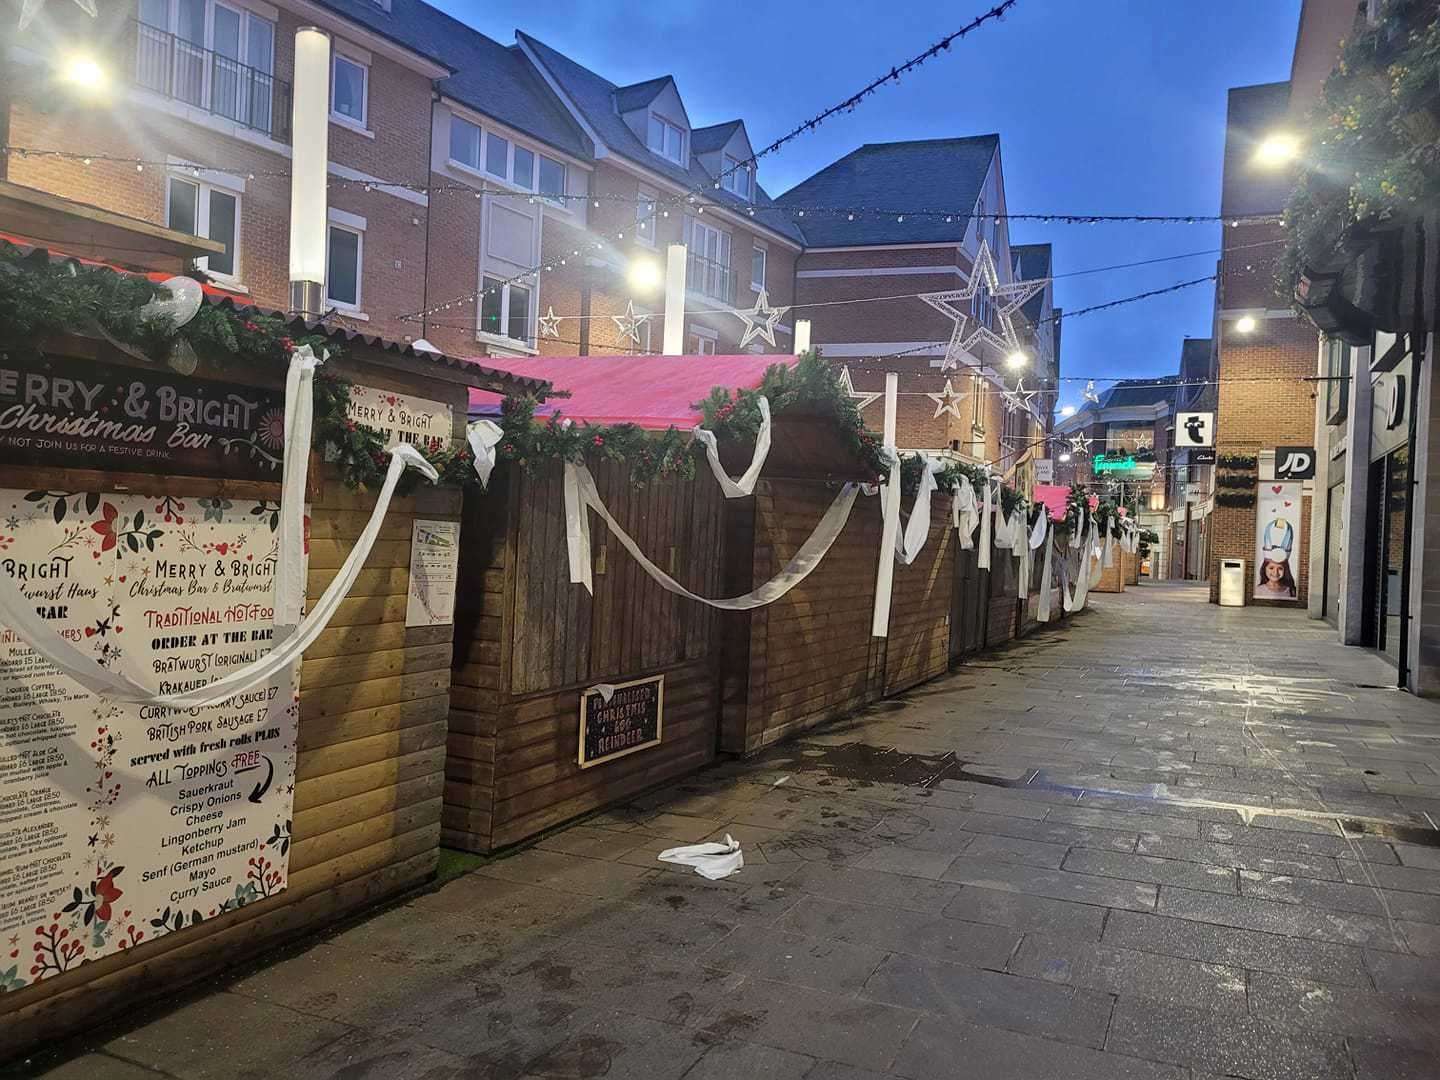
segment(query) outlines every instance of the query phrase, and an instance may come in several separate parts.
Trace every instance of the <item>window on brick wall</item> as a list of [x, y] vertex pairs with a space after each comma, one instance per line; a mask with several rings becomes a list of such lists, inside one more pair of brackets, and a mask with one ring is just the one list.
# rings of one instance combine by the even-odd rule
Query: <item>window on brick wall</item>
[[326, 288], [328, 301], [337, 308], [356, 310], [360, 309], [363, 256], [363, 230], [331, 223], [329, 230]]
[[479, 332], [499, 345], [513, 344], [528, 347], [534, 339], [534, 318], [536, 310], [533, 281], [524, 277], [538, 262], [540, 232], [538, 208], [518, 200], [487, 197], [484, 204], [481, 241], [482, 295], [480, 299]]
[[767, 249], [762, 243], [755, 241], [752, 248], [751, 285], [757, 291], [765, 288], [767, 263]]
[[567, 168], [565, 164], [541, 152], [537, 147], [525, 145], [511, 138], [486, 129], [481, 125], [452, 113], [449, 124], [449, 159], [451, 163], [505, 182], [523, 191], [535, 192], [554, 205], [565, 206], [567, 189]]
[[135, 79], [141, 86], [236, 121], [269, 134], [275, 121], [274, 22], [240, 6], [212, 0], [139, 0], [136, 38]]
[[717, 338], [714, 332], [703, 328], [696, 327], [691, 329], [687, 335], [686, 352], [691, 355], [715, 355]]
[[227, 251], [222, 255], [212, 255], [200, 261], [209, 273], [232, 280], [238, 277], [240, 262], [240, 197], [238, 193], [225, 190], [203, 181], [170, 176], [167, 188], [167, 223], [170, 228], [224, 243]]
[[367, 106], [369, 69], [363, 62], [337, 52], [333, 55], [332, 70], [332, 116], [351, 126], [366, 127], [368, 110]]

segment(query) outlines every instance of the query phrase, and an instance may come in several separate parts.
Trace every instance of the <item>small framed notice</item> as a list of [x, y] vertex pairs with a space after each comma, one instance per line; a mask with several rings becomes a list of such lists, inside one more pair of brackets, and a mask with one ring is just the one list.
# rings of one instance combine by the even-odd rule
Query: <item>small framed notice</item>
[[456, 592], [460, 526], [458, 522], [438, 520], [415, 520], [413, 524], [409, 590], [407, 602], [406, 626], [415, 627], [452, 624]]
[[659, 675], [629, 682], [588, 689], [581, 694], [578, 765], [585, 768], [658, 745], [662, 736], [664, 675]]

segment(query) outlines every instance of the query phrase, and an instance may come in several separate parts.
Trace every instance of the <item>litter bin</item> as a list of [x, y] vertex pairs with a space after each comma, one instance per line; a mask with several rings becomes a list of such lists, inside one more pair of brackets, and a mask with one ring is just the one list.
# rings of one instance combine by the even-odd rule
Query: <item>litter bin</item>
[[1241, 559], [1221, 559], [1220, 564], [1219, 602], [1220, 606], [1244, 606], [1247, 582], [1245, 561]]

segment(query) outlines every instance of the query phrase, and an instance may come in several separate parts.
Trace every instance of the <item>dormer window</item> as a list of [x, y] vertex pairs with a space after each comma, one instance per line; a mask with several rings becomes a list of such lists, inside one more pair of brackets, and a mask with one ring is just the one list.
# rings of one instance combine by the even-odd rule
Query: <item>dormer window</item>
[[678, 164], [685, 165], [685, 133], [683, 129], [655, 113], [651, 113], [649, 119], [647, 145], [650, 150]]
[[753, 199], [753, 166], [726, 154], [722, 171], [721, 184], [724, 189], [744, 199]]

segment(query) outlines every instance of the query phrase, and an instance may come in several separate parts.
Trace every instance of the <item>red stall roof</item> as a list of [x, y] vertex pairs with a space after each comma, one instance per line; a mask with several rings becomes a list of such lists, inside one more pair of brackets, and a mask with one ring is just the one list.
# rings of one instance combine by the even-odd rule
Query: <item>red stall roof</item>
[[1055, 485], [1035, 484], [1032, 493], [1035, 502], [1045, 505], [1051, 518], [1055, 520], [1062, 520], [1066, 514], [1070, 487], [1063, 485]]
[[[611, 425], [630, 422], [646, 429], [691, 428], [703, 418], [694, 405], [718, 385], [730, 390], [758, 388], [767, 369], [777, 363], [795, 364], [797, 357], [770, 353], [720, 356], [669, 356], [641, 355], [566, 357], [484, 358], [484, 365], [513, 375], [548, 381], [555, 391], [568, 391], [571, 397], [551, 399], [537, 407], [536, 416], [548, 416], [557, 411], [577, 422]], [[471, 415], [498, 415], [501, 396], [495, 392], [471, 389]]]

